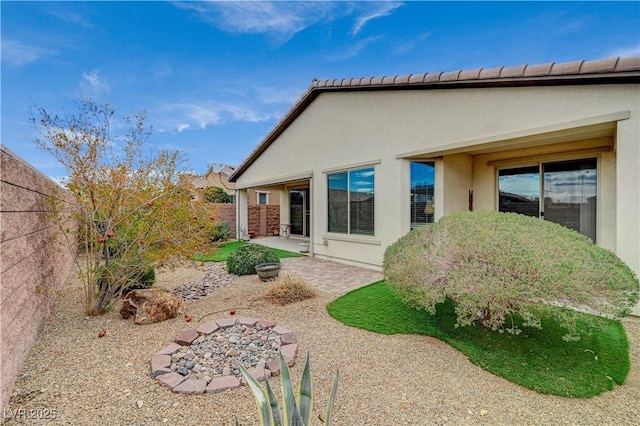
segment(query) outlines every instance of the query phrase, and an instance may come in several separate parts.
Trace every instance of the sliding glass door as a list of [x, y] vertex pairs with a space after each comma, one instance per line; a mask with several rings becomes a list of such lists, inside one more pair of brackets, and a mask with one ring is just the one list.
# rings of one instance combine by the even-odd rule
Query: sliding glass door
[[290, 233], [293, 235], [300, 235], [305, 237], [309, 237], [310, 220], [309, 201], [309, 188], [304, 188], [302, 189], [295, 189], [289, 190], [290, 210]]
[[[506, 212], [513, 212], [542, 218], [562, 225], [575, 230], [596, 241], [597, 159], [591, 159], [541, 163], [535, 166], [500, 169], [498, 175], [499, 197], [499, 211]], [[542, 202], [540, 197], [543, 193]]]

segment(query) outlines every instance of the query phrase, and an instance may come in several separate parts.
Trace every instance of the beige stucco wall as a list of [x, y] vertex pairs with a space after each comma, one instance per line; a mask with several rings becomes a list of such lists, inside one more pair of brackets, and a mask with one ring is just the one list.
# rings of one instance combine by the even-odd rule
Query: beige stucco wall
[[[385, 248], [409, 231], [408, 207], [409, 158], [436, 158], [436, 216], [468, 209], [468, 189], [474, 189], [474, 208], [492, 209], [496, 207], [495, 167], [479, 166], [479, 156], [492, 154], [502, 149], [523, 150], [522, 155], [544, 154], [545, 144], [572, 143], [579, 149], [581, 141], [609, 137], [615, 151], [599, 153], [599, 239], [604, 246], [612, 248], [638, 273], [640, 269], [640, 153], [639, 141], [640, 85], [595, 85], [591, 86], [571, 86], [438, 90], [322, 93], [238, 179], [238, 187], [257, 185], [307, 173], [313, 177], [313, 221], [312, 238], [314, 254], [337, 259], [347, 259], [380, 268]], [[327, 172], [370, 165], [375, 168], [376, 228], [374, 237], [354, 237], [327, 234]]]
[[280, 189], [277, 187], [260, 187], [258, 188], [252, 188], [248, 190], [248, 199], [249, 205], [253, 205], [258, 204], [257, 197], [258, 199], [257, 193], [259, 192], [268, 194], [268, 205], [280, 205]]

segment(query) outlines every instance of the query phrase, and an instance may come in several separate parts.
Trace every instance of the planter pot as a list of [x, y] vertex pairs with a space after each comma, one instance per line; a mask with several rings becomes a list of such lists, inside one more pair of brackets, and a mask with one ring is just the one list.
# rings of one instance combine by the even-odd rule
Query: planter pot
[[310, 244], [309, 241], [304, 241], [306, 242], [299, 243], [300, 249], [300, 253], [308, 253], [309, 251]]
[[261, 281], [270, 281], [276, 279], [278, 276], [281, 268], [281, 264], [277, 263], [266, 263], [255, 266], [255, 269]]

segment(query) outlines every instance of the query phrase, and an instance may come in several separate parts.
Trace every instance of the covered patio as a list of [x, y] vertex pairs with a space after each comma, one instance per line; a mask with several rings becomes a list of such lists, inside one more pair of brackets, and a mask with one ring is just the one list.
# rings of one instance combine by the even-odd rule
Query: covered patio
[[284, 250], [297, 253], [302, 253], [301, 251], [304, 247], [304, 245], [300, 245], [305, 242], [309, 242], [308, 238], [297, 237], [295, 236], [289, 238], [277, 236], [270, 236], [266, 237], [256, 237], [251, 239], [250, 242], [266, 246], [272, 248]]

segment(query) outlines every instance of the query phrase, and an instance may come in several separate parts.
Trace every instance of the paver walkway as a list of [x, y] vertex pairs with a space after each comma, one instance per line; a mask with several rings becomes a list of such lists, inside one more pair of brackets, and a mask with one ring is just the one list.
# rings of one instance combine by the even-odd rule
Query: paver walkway
[[308, 257], [301, 257], [297, 258], [289, 258], [281, 259], [282, 268], [280, 274], [291, 274], [303, 279], [314, 288], [337, 295], [341, 295], [353, 290], [383, 279], [383, 273], [377, 271], [361, 267], [353, 266], [323, 259]]

